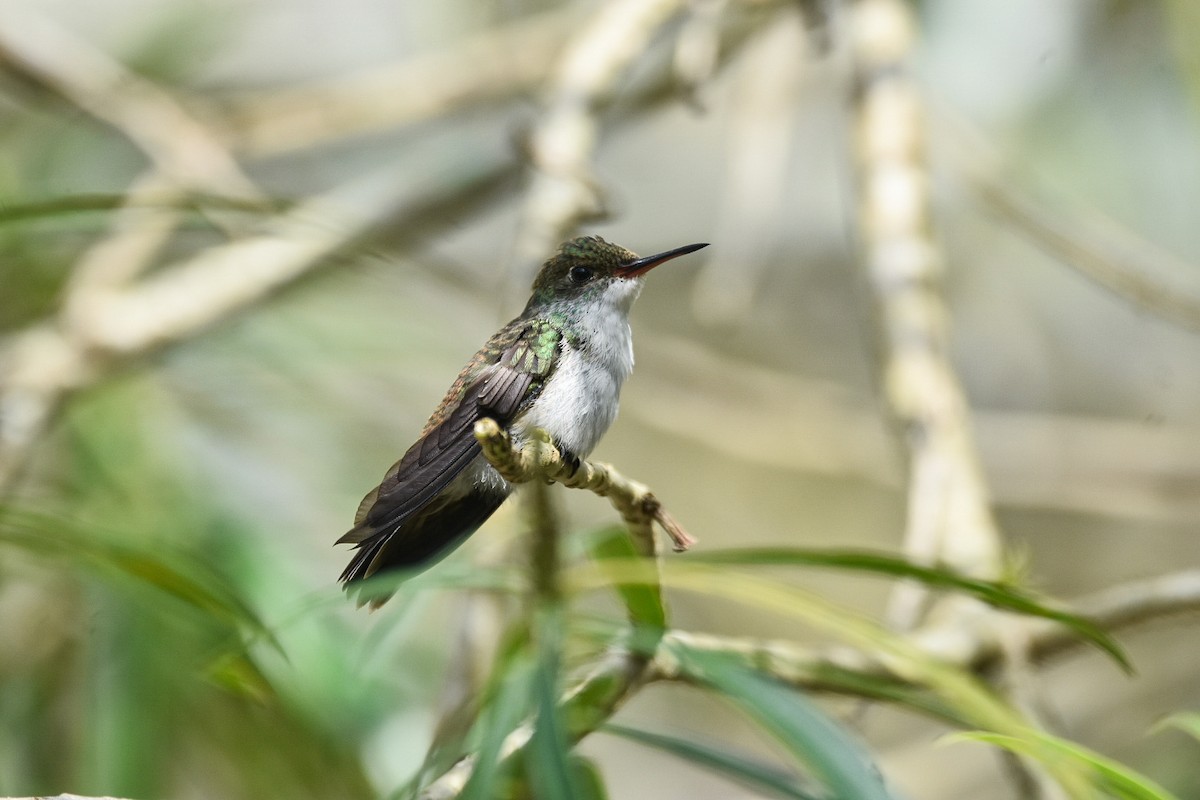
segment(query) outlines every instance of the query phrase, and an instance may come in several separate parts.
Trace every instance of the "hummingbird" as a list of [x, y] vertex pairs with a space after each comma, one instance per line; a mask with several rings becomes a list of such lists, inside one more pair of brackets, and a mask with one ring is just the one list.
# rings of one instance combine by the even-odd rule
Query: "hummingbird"
[[[523, 312], [493, 335], [463, 368], [413, 444], [360, 503], [353, 527], [336, 542], [353, 544], [356, 552], [339, 579], [348, 586], [382, 572], [425, 566], [449, 553], [480, 527], [514, 490], [486, 460], [474, 435], [474, 423], [485, 416], [496, 420], [520, 446], [535, 428], [545, 431], [568, 463], [577, 464], [591, 452], [617, 416], [620, 389], [635, 365], [628, 313], [643, 287], [645, 273], [665, 262], [707, 247], [707, 243], [692, 244], [644, 257], [594, 235], [567, 241], [540, 269]], [[373, 608], [381, 605], [387, 597], [370, 601]]]

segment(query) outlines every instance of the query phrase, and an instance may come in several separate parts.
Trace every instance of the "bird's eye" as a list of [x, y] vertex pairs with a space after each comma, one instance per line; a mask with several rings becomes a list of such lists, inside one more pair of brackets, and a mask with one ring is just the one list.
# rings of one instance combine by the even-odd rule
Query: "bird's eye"
[[594, 273], [591, 268], [584, 266], [575, 266], [570, 270], [569, 275], [571, 282], [577, 285], [582, 285], [591, 279]]

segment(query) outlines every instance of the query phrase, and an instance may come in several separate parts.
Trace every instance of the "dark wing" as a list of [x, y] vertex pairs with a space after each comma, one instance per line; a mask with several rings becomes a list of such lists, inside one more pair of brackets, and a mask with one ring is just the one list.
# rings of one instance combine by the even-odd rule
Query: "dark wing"
[[[405, 522], [435, 499], [481, 452], [472, 430], [477, 419], [490, 416], [506, 426], [535, 396], [557, 360], [562, 333], [545, 321], [518, 321], [505, 328], [484, 347], [459, 378], [448, 397], [453, 406], [442, 419], [432, 418], [422, 436], [386, 474], [381, 484], [364, 498], [356, 516], [355, 527], [337, 541], [341, 543], [352, 542], [377, 553]], [[374, 571], [369, 564], [358, 564], [356, 559], [343, 578], [362, 577]]]

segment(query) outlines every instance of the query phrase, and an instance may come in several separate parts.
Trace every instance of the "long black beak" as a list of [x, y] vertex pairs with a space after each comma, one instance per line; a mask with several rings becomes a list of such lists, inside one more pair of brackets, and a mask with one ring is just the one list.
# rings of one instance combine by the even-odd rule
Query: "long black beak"
[[640, 276], [656, 266], [672, 259], [691, 253], [708, 246], [709, 243], [695, 243], [654, 255], [643, 257], [627, 263], [621, 264], [617, 269], [617, 274], [624, 278]]

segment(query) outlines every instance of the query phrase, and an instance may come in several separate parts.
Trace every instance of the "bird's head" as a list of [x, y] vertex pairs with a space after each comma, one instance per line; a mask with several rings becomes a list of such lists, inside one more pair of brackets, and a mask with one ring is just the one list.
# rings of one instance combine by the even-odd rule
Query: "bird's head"
[[644, 275], [655, 266], [706, 247], [707, 243], [692, 244], [643, 258], [622, 247], [595, 236], [574, 238], [563, 244], [557, 253], [545, 262], [534, 282], [528, 309], [565, 305], [605, 303], [627, 312], [640, 291]]

